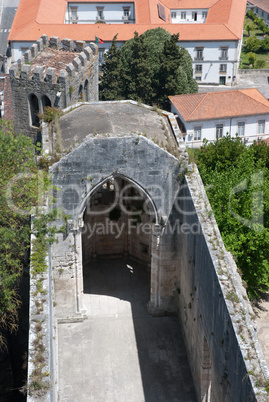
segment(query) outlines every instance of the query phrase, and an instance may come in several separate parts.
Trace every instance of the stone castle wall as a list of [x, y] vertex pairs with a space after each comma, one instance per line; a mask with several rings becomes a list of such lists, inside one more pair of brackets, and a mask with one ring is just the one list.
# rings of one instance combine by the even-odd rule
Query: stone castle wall
[[[59, 107], [61, 109], [65, 108], [80, 100], [93, 101], [98, 101], [98, 47], [92, 42], [88, 47], [84, 41], [75, 42], [69, 39], [65, 39], [62, 41], [57, 37], [48, 38], [46, 34], [41, 37], [30, 49], [10, 68], [10, 72], [15, 118], [15, 127], [18, 132], [36, 139], [39, 128], [38, 122], [32, 122], [35, 118], [31, 109], [34, 105], [35, 110], [42, 114], [45, 106]], [[58, 52], [59, 60], [61, 60], [61, 52], [70, 52], [74, 54], [74, 59], [69, 63], [58, 68], [50, 67], [44, 64], [36, 64], [35, 59], [40, 55], [42, 63], [42, 52], [48, 51], [50, 49]]]

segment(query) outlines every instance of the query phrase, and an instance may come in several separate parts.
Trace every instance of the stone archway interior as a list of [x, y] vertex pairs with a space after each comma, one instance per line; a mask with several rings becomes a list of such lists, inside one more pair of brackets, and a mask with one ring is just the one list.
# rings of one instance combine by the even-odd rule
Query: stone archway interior
[[155, 217], [152, 205], [148, 198], [145, 196], [137, 186], [120, 177], [116, 177], [111, 179], [100, 185], [96, 191], [90, 198], [86, 207], [84, 215], [84, 232], [82, 236], [83, 254], [83, 267], [96, 258], [113, 258], [130, 257], [141, 263], [149, 265], [151, 261], [151, 249], [152, 229]]
[[39, 124], [39, 119], [38, 115], [39, 111], [39, 104], [37, 96], [35, 94], [31, 94], [29, 97], [30, 116], [30, 125], [37, 127], [39, 127], [40, 123]]

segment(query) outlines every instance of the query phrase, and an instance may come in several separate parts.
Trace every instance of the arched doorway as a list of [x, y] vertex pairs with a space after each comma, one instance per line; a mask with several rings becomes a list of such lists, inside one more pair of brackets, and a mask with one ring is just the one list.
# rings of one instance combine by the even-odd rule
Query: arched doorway
[[89, 100], [89, 92], [88, 94], [89, 88], [88, 81], [86, 78], [84, 85], [84, 89], [85, 101], [88, 102]]
[[39, 102], [37, 96], [34, 94], [30, 94], [28, 99], [29, 103], [29, 108], [30, 114], [29, 118], [31, 127], [32, 126], [39, 127], [40, 123], [39, 122], [39, 116], [38, 118], [39, 110]]
[[[153, 202], [137, 184], [122, 176], [114, 176], [103, 181], [89, 197], [83, 216], [84, 226], [82, 236], [82, 251], [83, 272], [84, 292], [89, 292], [92, 287], [92, 281], [96, 273], [91, 278], [91, 270], [94, 266], [95, 271], [99, 271], [98, 262], [106, 260], [118, 260], [120, 264], [118, 268], [111, 262], [115, 270], [115, 277], [119, 275], [117, 269], [121, 270], [120, 278], [126, 277], [128, 279], [130, 272], [137, 274], [137, 278], [142, 276], [137, 270], [142, 269], [146, 272], [144, 276], [148, 282], [148, 286], [147, 303], [150, 299], [151, 273], [152, 237], [153, 229], [156, 221], [156, 213]], [[133, 261], [136, 265], [126, 262]]]
[[81, 101], [82, 103], [83, 99], [83, 86], [81, 85], [79, 86], [78, 95], [78, 101]]
[[42, 95], [41, 99], [43, 114], [44, 112], [46, 107], [51, 107], [51, 102], [49, 98], [45, 95]]

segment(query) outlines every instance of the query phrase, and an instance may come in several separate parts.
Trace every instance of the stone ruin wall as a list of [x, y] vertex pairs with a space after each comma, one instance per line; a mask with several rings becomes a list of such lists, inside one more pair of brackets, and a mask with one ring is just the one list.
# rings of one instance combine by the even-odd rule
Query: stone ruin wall
[[[29, 100], [30, 95], [33, 94], [38, 98], [39, 112], [43, 113], [42, 97], [48, 97], [52, 107], [56, 106], [62, 109], [67, 107], [75, 103], [79, 100], [98, 101], [98, 47], [92, 42], [88, 47], [84, 41], [79, 41], [75, 42], [70, 39], [63, 39], [62, 41], [57, 37], [52, 37], [49, 39], [47, 35], [42, 35], [42, 37], [26, 51], [24, 55], [13, 64], [10, 69], [10, 75], [13, 99], [15, 118], [15, 127], [16, 131], [36, 139], [39, 128], [35, 127], [31, 124], [31, 116]], [[33, 69], [32, 64], [37, 56], [41, 55], [44, 50], [50, 48], [60, 51], [79, 53], [71, 62], [58, 71], [54, 68], [43, 65], [36, 65]], [[81, 85], [84, 88], [82, 94], [79, 92]], [[88, 82], [87, 89], [85, 90], [86, 79]]]

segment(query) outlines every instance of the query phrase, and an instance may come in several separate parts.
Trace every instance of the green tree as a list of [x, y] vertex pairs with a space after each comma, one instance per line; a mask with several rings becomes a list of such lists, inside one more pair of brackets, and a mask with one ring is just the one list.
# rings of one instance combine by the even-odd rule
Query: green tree
[[247, 32], [248, 36], [250, 36], [250, 32], [254, 30], [253, 25], [249, 24], [248, 23], [245, 27], [245, 29]]
[[247, 52], [252, 52], [257, 53], [260, 48], [261, 44], [261, 41], [257, 38], [253, 36], [250, 36], [246, 41], [245, 48]]
[[122, 98], [121, 84], [122, 64], [120, 55], [120, 51], [117, 45], [116, 39], [118, 38], [116, 34], [113, 39], [112, 43], [107, 53], [105, 53], [104, 58], [105, 62], [103, 66], [103, 73], [100, 84], [99, 89], [99, 95], [101, 100], [117, 100]]
[[152, 87], [152, 70], [149, 63], [148, 51], [143, 36], [139, 36], [136, 31], [131, 46], [131, 58], [129, 61], [128, 65], [126, 65], [122, 75], [123, 89], [123, 93], [125, 98], [143, 102], [150, 103], [153, 96]]
[[231, 138], [227, 136], [213, 143], [205, 144], [201, 149], [196, 151], [196, 158], [203, 181], [206, 186], [209, 199], [226, 247], [233, 255], [247, 285], [250, 298], [258, 297], [260, 291], [269, 290], [269, 192], [268, 147], [263, 143], [255, 143], [247, 148], [240, 138]]
[[261, 48], [265, 51], [268, 51], [269, 49], [269, 36], [267, 36], [262, 40], [261, 44]]
[[250, 52], [246, 54], [246, 56], [248, 60], [249, 64], [250, 64], [254, 67], [255, 62], [257, 57], [255, 53], [251, 52]]
[[[165, 41], [163, 51], [160, 57], [160, 66], [158, 74], [158, 83], [157, 94], [160, 105], [165, 109], [169, 110], [170, 104], [168, 97], [170, 95], [191, 93], [195, 86], [192, 76], [192, 68], [188, 69], [188, 60], [185, 49], [179, 48], [177, 44], [179, 36], [179, 34], [175, 35], [171, 35], [170, 39]], [[193, 85], [190, 89], [190, 83]], [[195, 93], [197, 90], [197, 83], [196, 88]]]
[[38, 173], [35, 157], [35, 148], [30, 138], [20, 135], [16, 135], [10, 125], [7, 125], [0, 119], [0, 140], [1, 144], [0, 157], [0, 234], [1, 241], [0, 246], [0, 348], [4, 346], [5, 341], [1, 331], [5, 329], [11, 332], [17, 330], [17, 318], [20, 302], [17, 290], [19, 281], [22, 276], [23, 268], [27, 259], [27, 249], [29, 249], [30, 223], [29, 214], [32, 209], [38, 202], [39, 196], [48, 184], [46, 174]]
[[[123, 45], [120, 50], [120, 55], [122, 66], [121, 73], [118, 82], [120, 82], [120, 89], [118, 92], [117, 100], [121, 96], [126, 99], [130, 98], [150, 104], [159, 104], [163, 101], [159, 99], [160, 92], [160, 86], [163, 85], [163, 78], [160, 73], [161, 61], [162, 63], [165, 43], [172, 38], [170, 33], [161, 28], [156, 28], [145, 32], [139, 36], [137, 34]], [[174, 48], [178, 63], [177, 65], [178, 69], [177, 75], [180, 75], [181, 87], [181, 93], [193, 92], [197, 92], [197, 86], [196, 82], [193, 78], [192, 67], [192, 62], [188, 52], [184, 49], [178, 47], [176, 43], [177, 50]], [[105, 82], [104, 85], [102, 76], [101, 81], [102, 94], [104, 94]], [[170, 73], [173, 74], [173, 68]]]

